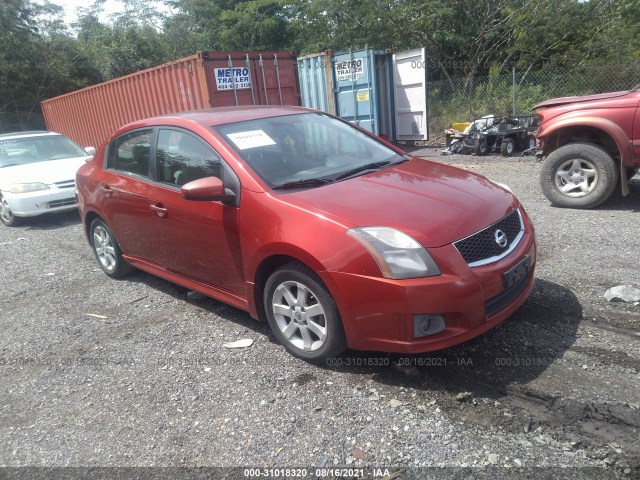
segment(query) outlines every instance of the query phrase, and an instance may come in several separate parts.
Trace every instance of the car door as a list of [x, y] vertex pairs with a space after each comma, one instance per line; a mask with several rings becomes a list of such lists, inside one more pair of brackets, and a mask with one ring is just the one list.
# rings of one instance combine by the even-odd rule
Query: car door
[[239, 196], [239, 183], [234, 173], [211, 146], [198, 136], [184, 130], [169, 128], [159, 128], [155, 156], [155, 182], [149, 189], [149, 208], [154, 209], [154, 218], [147, 235], [153, 239], [153, 261], [178, 274], [244, 296], [245, 292], [245, 282], [238, 230], [238, 206], [212, 201], [185, 200], [180, 193], [181, 186], [196, 179], [212, 176], [220, 178]]
[[125, 255], [146, 259], [148, 251], [145, 232], [153, 218], [149, 206], [148, 191], [151, 180], [149, 174], [149, 161], [154, 129], [145, 128], [132, 131], [122, 135], [111, 142], [108, 149], [107, 164], [100, 175], [98, 187], [100, 198], [100, 207], [104, 214], [108, 223]]

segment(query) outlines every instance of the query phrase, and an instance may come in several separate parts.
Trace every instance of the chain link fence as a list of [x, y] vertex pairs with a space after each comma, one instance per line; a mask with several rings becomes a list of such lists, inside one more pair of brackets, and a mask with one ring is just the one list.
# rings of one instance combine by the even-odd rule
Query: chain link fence
[[4, 133], [28, 130], [46, 130], [46, 127], [43, 115], [37, 112], [4, 112], [0, 111], [0, 133]]
[[533, 106], [537, 103], [554, 97], [585, 95], [630, 89], [640, 83], [640, 62], [592, 64], [565, 71], [561, 71], [549, 68], [526, 72], [517, 71], [486, 77], [475, 77], [471, 82], [466, 78], [455, 77], [449, 80], [428, 81], [429, 129], [429, 138], [432, 143], [444, 143], [444, 129], [449, 127], [453, 122], [465, 122], [489, 114], [500, 115], [534, 113]]

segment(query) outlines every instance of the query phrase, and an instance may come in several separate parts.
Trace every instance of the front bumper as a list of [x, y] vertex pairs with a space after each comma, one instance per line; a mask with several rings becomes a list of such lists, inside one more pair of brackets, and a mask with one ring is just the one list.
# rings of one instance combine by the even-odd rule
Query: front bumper
[[[516, 310], [526, 300], [533, 288], [536, 257], [536, 246], [533, 234], [528, 230], [514, 251], [506, 257], [494, 263], [478, 267], [470, 268], [452, 245], [428, 250], [443, 272], [441, 276], [404, 280], [393, 280], [336, 272], [324, 272], [325, 282], [334, 286], [334, 293], [342, 318], [349, 347], [355, 349], [407, 353], [419, 353], [442, 349], [461, 343], [481, 334], [502, 322]], [[446, 329], [434, 335], [425, 337], [414, 337], [413, 320], [415, 315], [430, 315], [444, 315]], [[531, 257], [531, 268], [523, 279], [508, 289], [504, 288], [503, 274], [527, 256]]]
[[51, 188], [47, 190], [42, 190], [17, 194], [13, 194], [9, 192], [3, 192], [2, 195], [6, 200], [13, 214], [18, 217], [30, 217], [48, 213], [67, 211], [77, 208], [75, 193], [75, 188]]

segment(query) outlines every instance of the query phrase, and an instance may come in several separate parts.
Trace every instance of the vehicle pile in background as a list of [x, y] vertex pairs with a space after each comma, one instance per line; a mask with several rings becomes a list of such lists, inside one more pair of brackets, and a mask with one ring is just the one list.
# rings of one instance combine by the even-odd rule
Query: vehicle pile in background
[[523, 155], [534, 155], [536, 146], [535, 132], [538, 128], [539, 120], [538, 115], [518, 115], [497, 117], [493, 115], [488, 115], [467, 123], [452, 124], [452, 127], [446, 130], [447, 146], [441, 153], [445, 155], [452, 154], [470, 154], [483, 155], [491, 153], [500, 153], [504, 156], [508, 157], [519, 151]]

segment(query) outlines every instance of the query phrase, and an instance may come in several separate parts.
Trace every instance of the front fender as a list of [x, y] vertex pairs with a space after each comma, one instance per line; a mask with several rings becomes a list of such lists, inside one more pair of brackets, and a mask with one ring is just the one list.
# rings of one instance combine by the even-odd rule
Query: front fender
[[602, 131], [612, 138], [616, 145], [621, 155], [622, 163], [630, 163], [633, 157], [633, 154], [627, 133], [616, 123], [608, 119], [594, 116], [587, 116], [580, 115], [578, 116], [569, 116], [562, 118], [555, 117], [548, 125], [543, 125], [540, 129], [537, 136], [540, 138], [547, 138], [555, 134], [564, 129], [577, 127], [579, 128], [590, 127]]
[[571, 112], [568, 117], [561, 118], [555, 117], [548, 126], [542, 126], [537, 135], [538, 138], [548, 138], [564, 129], [571, 128], [579, 128], [590, 127], [601, 131], [608, 135], [615, 143], [620, 154], [621, 160], [619, 167], [620, 173], [622, 193], [624, 197], [629, 194], [628, 182], [625, 164], [631, 163], [633, 159], [633, 150], [627, 134], [619, 125], [619, 124], [608, 119], [594, 116], [583, 116], [584, 112]]

